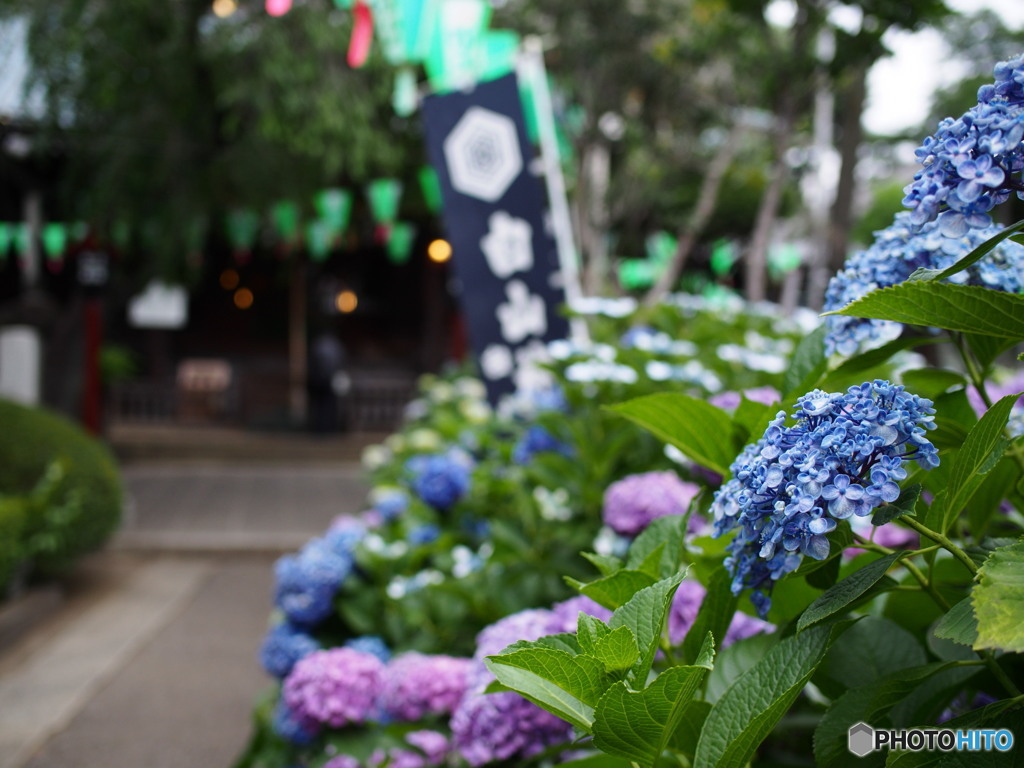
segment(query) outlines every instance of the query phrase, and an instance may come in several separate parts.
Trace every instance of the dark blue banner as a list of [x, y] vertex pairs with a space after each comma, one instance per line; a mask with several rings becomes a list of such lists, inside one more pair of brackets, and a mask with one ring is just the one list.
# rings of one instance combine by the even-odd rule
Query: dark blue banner
[[528, 140], [515, 75], [477, 84], [473, 91], [427, 96], [423, 108], [429, 158], [438, 174], [443, 195], [445, 227], [453, 250], [453, 264], [461, 288], [460, 297], [470, 339], [492, 402], [518, 388], [536, 387], [539, 381], [533, 363], [546, 359], [545, 342], [568, 337], [568, 322], [558, 312], [565, 299], [555, 241], [548, 229], [544, 188], [532, 169], [534, 156]]

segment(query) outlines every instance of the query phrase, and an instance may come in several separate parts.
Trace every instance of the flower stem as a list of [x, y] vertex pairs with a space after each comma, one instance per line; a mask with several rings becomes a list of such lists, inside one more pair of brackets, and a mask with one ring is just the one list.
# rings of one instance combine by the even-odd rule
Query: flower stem
[[968, 569], [973, 576], [977, 574], [979, 568], [962, 549], [946, 536], [925, 526], [913, 517], [908, 515], [899, 518], [900, 521], [920, 534], [935, 542], [948, 551]]

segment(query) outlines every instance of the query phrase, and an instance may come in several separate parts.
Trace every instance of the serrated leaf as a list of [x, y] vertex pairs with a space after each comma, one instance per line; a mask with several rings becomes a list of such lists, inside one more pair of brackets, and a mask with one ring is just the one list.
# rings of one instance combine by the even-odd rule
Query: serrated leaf
[[826, 591], [805, 610], [798, 621], [797, 629], [800, 633], [814, 624], [842, 611], [853, 603], [883, 578], [890, 567], [903, 557], [904, 552], [897, 552], [874, 561], [851, 574]]
[[648, 574], [655, 580], [662, 578], [661, 569], [662, 556], [666, 549], [666, 542], [661, 542], [647, 554], [647, 556], [635, 566], [638, 571]]
[[601, 699], [595, 711], [594, 730], [594, 745], [604, 751], [627, 758], [640, 764], [652, 766], [671, 741], [686, 709], [710, 668], [710, 660], [713, 656], [713, 645], [708, 637], [706, 641], [709, 651], [703, 658], [708, 661], [708, 665], [672, 667], [661, 673], [651, 685], [640, 691], [631, 691], [622, 683], [614, 684]]
[[724, 566], [720, 565], [711, 572], [706, 585], [706, 592], [696, 617], [682, 644], [682, 658], [684, 663], [695, 663], [703, 645], [703, 638], [709, 633], [715, 638], [724, 638], [735, 614], [738, 600], [731, 590], [731, 576]]
[[827, 359], [825, 355], [825, 337], [828, 329], [822, 324], [799, 342], [791, 357], [783, 379], [783, 399], [787, 401], [800, 396], [814, 388], [827, 369]]
[[613, 556], [587, 552], [582, 552], [581, 556], [596, 567], [602, 576], [607, 576], [623, 567], [621, 559]]
[[504, 654], [522, 650], [537, 648], [543, 648], [563, 651], [572, 655], [580, 654], [581, 649], [575, 634], [569, 633], [561, 633], [541, 637], [533, 641], [521, 640], [514, 642], [499, 653]]
[[989, 409], [972, 429], [952, 462], [944, 503], [942, 532], [947, 530], [953, 519], [963, 508], [970, 497], [982, 482], [984, 474], [991, 470], [1006, 449], [1006, 442], [1002, 435], [1012, 409], [1021, 392], [1002, 398]]
[[762, 741], [774, 728], [803, 689], [831, 644], [849, 624], [818, 626], [780, 641], [756, 665], [741, 676], [712, 707], [702, 730], [693, 763], [705, 768], [744, 768]]
[[1024, 297], [986, 288], [945, 283], [908, 281], [897, 285], [872, 291], [842, 309], [827, 314], [879, 319], [1016, 340], [1024, 339]]
[[1003, 500], [1011, 491], [1021, 476], [1020, 469], [1010, 456], [1004, 456], [987, 475], [966, 505], [968, 523], [973, 537], [978, 540], [986, 535], [991, 520], [1000, 509]]
[[829, 698], [836, 699], [848, 690], [886, 678], [892, 673], [902, 669], [924, 665], [928, 660], [927, 654], [915, 635], [889, 619], [872, 616], [867, 616], [860, 619], [843, 634], [832, 646], [812, 679], [815, 685]]
[[931, 337], [910, 336], [902, 336], [879, 347], [867, 350], [845, 361], [826, 376], [820, 387], [826, 391], [840, 391], [851, 384], [860, 383], [864, 381], [863, 373], [884, 363], [900, 351], [920, 346], [934, 344], [939, 340]]
[[813, 588], [821, 590], [826, 590], [834, 586], [838, 579], [842, 558], [838, 557], [828, 558], [820, 568], [808, 572], [805, 577], [806, 583]]
[[917, 395], [934, 401], [940, 395], [955, 387], [966, 387], [966, 380], [963, 375], [958, 372], [934, 368], [903, 371], [900, 375], [901, 383], [910, 391]]
[[884, 525], [904, 515], [913, 513], [920, 498], [923, 488], [922, 484], [916, 483], [901, 489], [900, 495], [896, 501], [877, 508], [872, 517], [871, 522], [874, 526]]
[[614, 610], [621, 606], [640, 590], [657, 582], [657, 578], [642, 571], [630, 569], [622, 569], [610, 575], [585, 584], [567, 577], [566, 581], [580, 592], [606, 608]]
[[601, 662], [607, 672], [612, 673], [624, 671], [630, 668], [638, 659], [640, 654], [636, 639], [629, 628], [622, 626], [611, 631], [596, 642], [594, 651], [591, 655]]
[[602, 621], [582, 611], [578, 615], [577, 633], [576, 637], [582, 652], [593, 655], [599, 640], [611, 632], [610, 628]]
[[986, 256], [1001, 242], [1009, 238], [1013, 239], [1014, 234], [1024, 229], [1024, 219], [1008, 227], [980, 244], [949, 267], [941, 270], [937, 269], [919, 268], [912, 273], [908, 279], [910, 281], [934, 281], [946, 279], [966, 269]]
[[978, 637], [978, 623], [975, 617], [970, 597], [968, 597], [955, 604], [936, 624], [933, 631], [936, 637], [950, 640], [956, 643], [970, 647], [974, 645]]
[[814, 753], [817, 765], [826, 768], [849, 765], [851, 755], [847, 747], [848, 729], [858, 721], [881, 726], [884, 717], [894, 706], [933, 675], [956, 664], [956, 662], [942, 662], [896, 671], [873, 683], [850, 690], [838, 698], [828, 709], [815, 730], [814, 739]]
[[[685, 517], [681, 515], [671, 515], [655, 519], [642, 531], [629, 547], [625, 567], [650, 573], [657, 579], [665, 578], [679, 570], [684, 552], [684, 542], [687, 530]], [[651, 553], [660, 547], [661, 553], [658, 560], [648, 563]]]
[[644, 683], [650, 670], [661, 639], [669, 606], [678, 587], [685, 575], [685, 571], [654, 584], [639, 591], [625, 604], [615, 610], [609, 622], [610, 628], [626, 627], [631, 630], [636, 640], [640, 653], [639, 658], [627, 675], [627, 683], [635, 687]]
[[547, 648], [534, 648], [485, 658], [486, 666], [502, 684], [577, 727], [589, 732], [593, 726], [594, 708], [610, 682], [599, 662], [586, 656], [572, 656], [568, 653]]
[[1024, 538], [1014, 543], [994, 550], [985, 561], [978, 573], [977, 582], [972, 590], [971, 599], [978, 626], [978, 637], [974, 645], [975, 650], [993, 649], [1024, 653]]
[[731, 433], [731, 419], [727, 413], [705, 401], [678, 393], [656, 393], [611, 406], [610, 410], [637, 423], [658, 437], [673, 445], [698, 464], [724, 476], [728, 475], [728, 469], [735, 456], [731, 442], [720, 437]]

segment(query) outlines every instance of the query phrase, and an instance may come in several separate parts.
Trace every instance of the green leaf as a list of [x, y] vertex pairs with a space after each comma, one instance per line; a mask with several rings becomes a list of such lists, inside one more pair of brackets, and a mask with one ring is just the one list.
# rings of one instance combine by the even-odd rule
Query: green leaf
[[635, 637], [628, 627], [622, 626], [611, 631], [606, 635], [597, 640], [592, 656], [602, 663], [607, 672], [612, 673], [624, 671], [630, 668], [639, 658], [640, 653]]
[[697, 658], [701, 650], [704, 636], [709, 633], [716, 638], [724, 638], [735, 615], [738, 599], [731, 591], [731, 576], [724, 566], [720, 565], [711, 572], [706, 585], [706, 593], [694, 622], [682, 643], [682, 656], [684, 663], [693, 663]]
[[657, 651], [664, 628], [666, 616], [673, 597], [680, 583], [685, 576], [685, 571], [643, 589], [636, 593], [629, 601], [614, 612], [609, 623], [610, 628], [628, 627], [635, 637], [640, 653], [639, 659], [629, 671], [627, 682], [635, 687], [645, 682]]
[[1021, 392], [1002, 398], [989, 409], [972, 429], [953, 460], [946, 489], [943, 524], [941, 532], [947, 530], [953, 518], [961, 511], [968, 500], [982, 482], [983, 475], [990, 471], [1005, 450], [1006, 443], [1002, 435], [1012, 409]]
[[606, 577], [587, 583], [582, 583], [570, 578], [565, 579], [569, 584], [604, 607], [614, 610], [621, 606], [640, 590], [655, 583], [658, 579], [645, 572], [628, 569], [622, 569]]
[[956, 662], [944, 662], [896, 671], [879, 680], [851, 690], [839, 697], [825, 713], [815, 731], [814, 738], [814, 753], [817, 765], [826, 768], [849, 765], [851, 756], [847, 746], [848, 729], [858, 721], [881, 726], [884, 716], [899, 702], [933, 675], [956, 664]]
[[963, 337], [971, 351], [974, 355], [982, 372], [987, 374], [996, 358], [1014, 344], [1012, 340], [977, 334], [964, 334]]
[[948, 268], [942, 270], [922, 268], [915, 270], [907, 280], [911, 281], [932, 281], [943, 280], [964, 270], [980, 260], [989, 253], [1001, 242], [1024, 229], [1024, 219], [1008, 227], [979, 245]]
[[[626, 562], [626, 568], [638, 570], [648, 573], [658, 579], [665, 578], [678, 571], [682, 563], [682, 557], [685, 550], [684, 541], [687, 530], [685, 515], [669, 515], [654, 520], [636, 539], [630, 546]], [[658, 557], [647, 562], [655, 550], [660, 550]]]
[[593, 725], [594, 707], [608, 686], [609, 681], [600, 662], [585, 656], [572, 656], [566, 652], [543, 648], [533, 648], [485, 658], [486, 666], [502, 684], [577, 727], [589, 732]]
[[825, 353], [825, 338], [827, 330], [824, 323], [800, 341], [795, 350], [784, 375], [782, 388], [784, 402], [800, 396], [813, 389], [827, 369], [828, 362]]
[[641, 764], [652, 766], [672, 740], [686, 710], [711, 666], [713, 655], [713, 644], [710, 635], [704, 639], [708, 652], [702, 655], [703, 665], [672, 667], [659, 675], [651, 685], [640, 691], [631, 691], [621, 682], [613, 685], [601, 699], [595, 711], [594, 728], [594, 745], [606, 752], [623, 757]]
[[998, 548], [991, 553], [979, 571], [976, 584], [972, 590], [971, 599], [978, 626], [978, 637], [974, 645], [975, 650], [993, 649], [1024, 653], [1024, 537], [1010, 545]]
[[928, 656], [916, 636], [889, 619], [872, 616], [867, 616], [860, 619], [833, 644], [811, 681], [828, 697], [834, 700], [847, 691], [885, 678], [895, 671], [925, 664], [928, 660]]
[[588, 552], [582, 552], [581, 556], [597, 568], [599, 572], [602, 576], [607, 576], [622, 568], [622, 561], [617, 557]]
[[741, 401], [733, 415], [734, 443], [737, 447], [737, 453], [746, 445], [761, 437], [772, 419], [780, 409], [781, 403], [770, 405], [749, 400], [745, 396], [741, 396]]
[[803, 689], [831, 644], [849, 624], [819, 626], [784, 639], [771, 649], [755, 666], [740, 677], [713, 706], [703, 727], [693, 764], [706, 768], [744, 768], [762, 741], [774, 728]]
[[1021, 475], [1021, 470], [1010, 456], [1004, 456], [986, 476], [966, 505], [969, 526], [972, 535], [977, 541], [985, 536], [992, 518], [1000, 509], [1003, 499], [1011, 492]]
[[809, 571], [805, 576], [805, 580], [808, 585], [816, 589], [822, 590], [826, 590], [834, 586], [839, 576], [841, 561], [840, 557], [827, 558], [821, 568]]
[[840, 310], [828, 313], [840, 315], [878, 319], [1017, 340], [1024, 339], [1024, 297], [982, 287], [930, 282], [908, 282], [875, 290]]
[[936, 624], [933, 631], [936, 637], [950, 640], [959, 644], [971, 647], [978, 639], [978, 623], [974, 613], [970, 598], [968, 597], [955, 604]]
[[[1016, 768], [1018, 749], [1016, 744], [1009, 752], [945, 753], [938, 751], [892, 751], [887, 755], [886, 768], [921, 768], [951, 765], [960, 768], [969, 765], [973, 768], [987, 768], [992, 765], [998, 768]], [[992, 729], [1007, 728], [1016, 735], [1024, 732], [1024, 710], [1018, 707], [1012, 708], [1012, 700], [1003, 700], [966, 713], [943, 723], [943, 727], [951, 730]], [[946, 763], [955, 757], [959, 762]], [[1001, 761], [1000, 756], [1006, 757], [1006, 762]]]
[[724, 476], [729, 474], [729, 468], [735, 456], [730, 440], [723, 440], [721, 436], [731, 434], [731, 419], [727, 413], [703, 400], [677, 393], [656, 393], [612, 406], [608, 409], [635, 422], [655, 435], [678, 448], [695, 462]]
[[860, 383], [864, 381], [863, 373], [884, 363], [897, 353], [907, 349], [937, 343], [937, 339], [929, 337], [913, 336], [902, 336], [879, 347], [865, 351], [845, 361], [826, 376], [821, 388], [827, 391], [838, 391], [854, 383]]
[[957, 372], [934, 368], [921, 369], [905, 371], [900, 374], [901, 383], [910, 391], [919, 396], [934, 400], [940, 395], [955, 387], [966, 387], [966, 381], [963, 375]]
[[594, 753], [578, 759], [565, 762], [558, 762], [559, 768], [631, 768], [629, 761], [624, 759], [601, 753]]
[[877, 508], [871, 519], [872, 525], [879, 526], [892, 521], [904, 515], [913, 513], [922, 493], [923, 487], [920, 483], [901, 489], [901, 493], [896, 501]]
[[575, 634], [569, 633], [556, 634], [544, 636], [534, 641], [520, 640], [513, 643], [500, 652], [502, 654], [511, 653], [516, 651], [537, 648], [551, 649], [566, 652], [573, 656], [583, 652]]
[[721, 649], [716, 658], [715, 668], [709, 676], [704, 697], [713, 704], [743, 675], [760, 662], [771, 648], [778, 644], [780, 638], [776, 632], [769, 634], [761, 634], [741, 640]]
[[607, 624], [581, 611], [578, 617], [577, 639], [582, 651], [593, 656], [599, 640], [609, 634], [611, 631]]
[[874, 561], [856, 571], [836, 584], [825, 592], [806, 609], [798, 621], [797, 630], [801, 632], [814, 624], [842, 611], [856, 601], [883, 578], [890, 567], [903, 557], [904, 552], [897, 552]]

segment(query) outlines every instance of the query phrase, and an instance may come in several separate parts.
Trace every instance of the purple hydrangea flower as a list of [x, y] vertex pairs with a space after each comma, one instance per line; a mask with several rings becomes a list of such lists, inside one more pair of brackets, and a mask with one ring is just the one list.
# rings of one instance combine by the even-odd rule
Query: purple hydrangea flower
[[364, 635], [347, 640], [343, 646], [364, 653], [368, 653], [376, 657], [383, 663], [388, 663], [391, 658], [391, 651], [380, 636], [370, 635]]
[[442, 655], [426, 655], [410, 651], [394, 658], [384, 670], [380, 700], [380, 706], [386, 714], [398, 720], [407, 722], [416, 721], [426, 716], [450, 715], [465, 693], [468, 685], [468, 676], [471, 660]]
[[322, 768], [360, 768], [361, 765], [358, 759], [350, 755], [343, 755], [336, 755], [323, 764]]
[[570, 724], [512, 692], [489, 694], [474, 692], [464, 698], [452, 716], [451, 724], [454, 746], [463, 759], [473, 766], [481, 766], [492, 762], [531, 757], [554, 745], [567, 742], [573, 737]]
[[389, 768], [427, 768], [445, 763], [451, 748], [448, 738], [439, 732], [427, 730], [409, 732], [405, 738], [406, 742], [416, 750], [393, 748], [386, 751], [381, 749], [375, 750], [371, 755], [367, 763], [368, 768], [376, 768], [387, 763]]
[[465, 462], [457, 460], [448, 455], [417, 456], [406, 465], [414, 475], [412, 483], [413, 489], [425, 503], [439, 510], [447, 510], [467, 493], [470, 481], [470, 469]]
[[935, 426], [932, 403], [886, 381], [875, 380], [837, 394], [814, 390], [799, 400], [795, 425], [785, 427], [786, 413], [781, 410], [758, 442], [747, 446], [731, 467], [732, 478], [716, 492], [712, 506], [716, 537], [735, 530], [725, 564], [733, 576], [732, 593], [752, 588], [759, 615], [763, 617], [770, 607], [769, 595], [773, 582], [798, 567], [804, 554], [820, 561], [829, 555], [828, 535], [840, 519], [870, 514], [877, 507], [896, 500], [899, 494], [898, 482], [906, 478], [905, 463], [912, 460], [925, 469], [939, 465], [937, 451], [924, 434]]
[[545, 609], [527, 609], [508, 616], [484, 628], [476, 637], [476, 649], [473, 659], [481, 662], [486, 656], [499, 654], [506, 647], [520, 640], [533, 641], [545, 635], [558, 632], [559, 623], [552, 611]]
[[604, 495], [603, 521], [620, 536], [635, 537], [655, 519], [668, 515], [682, 515], [686, 513], [692, 500], [699, 492], [700, 486], [681, 480], [672, 470], [631, 475], [610, 485]]
[[[687, 579], [682, 582], [675, 595], [668, 616], [669, 642], [674, 646], [681, 644], [694, 624], [706, 593], [705, 589], [698, 581]], [[776, 627], [772, 624], [738, 611], [734, 615], [724, 637], [720, 641], [719, 647], [724, 648], [738, 641], [757, 634], [773, 632]]]
[[612, 612], [608, 609], [600, 605], [587, 596], [580, 595], [555, 604], [551, 607], [552, 619], [552, 633], [576, 633], [578, 626], [578, 617], [581, 612], [607, 623], [610, 619]]
[[297, 661], [320, 649], [320, 644], [311, 636], [303, 630], [287, 621], [285, 621], [270, 628], [261, 646], [260, 655], [261, 664], [268, 674], [280, 678], [288, 676]]
[[570, 457], [574, 455], [574, 451], [571, 446], [554, 437], [547, 429], [539, 425], [531, 425], [513, 449], [512, 458], [513, 462], [519, 465], [529, 464], [535, 455], [541, 453], [556, 453]]
[[713, 395], [708, 402], [724, 410], [733, 411], [739, 406], [744, 396], [750, 401], [768, 405], [772, 405], [781, 401], [781, 395], [775, 387], [767, 386], [749, 388], [739, 392], [730, 390]]
[[291, 710], [303, 717], [334, 727], [362, 723], [376, 716], [376, 696], [381, 687], [384, 665], [376, 656], [347, 648], [316, 651], [299, 661], [284, 681], [282, 693], [284, 700]]

